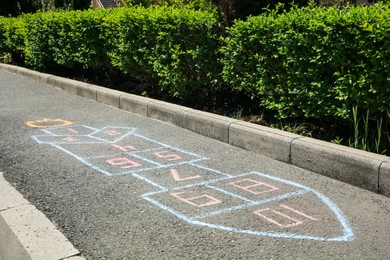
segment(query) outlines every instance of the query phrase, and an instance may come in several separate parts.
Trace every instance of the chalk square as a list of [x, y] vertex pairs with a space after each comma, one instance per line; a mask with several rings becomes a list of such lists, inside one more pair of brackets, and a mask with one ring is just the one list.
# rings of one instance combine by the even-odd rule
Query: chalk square
[[236, 177], [223, 180], [213, 183], [213, 187], [214, 186], [239, 195], [249, 200], [255, 201], [270, 200], [274, 198], [282, 196], [302, 189], [302, 188], [284, 182], [278, 181], [274, 178], [269, 178], [265, 175], [258, 173], [252, 173], [244, 174]]
[[169, 167], [167, 166], [157, 169], [142, 172], [140, 175], [166, 188], [171, 189], [188, 186], [194, 184], [200, 184], [214, 180], [224, 178], [224, 175], [214, 171], [198, 167], [191, 164], [184, 163], [179, 165]]
[[172, 211], [177, 212], [187, 217], [192, 217], [207, 216], [228, 208], [232, 208], [241, 207], [249, 202], [244, 201], [239, 198], [227, 194], [222, 191], [213, 189], [212, 187], [202, 186], [194, 186], [189, 188], [170, 190], [165, 192], [157, 193], [148, 196], [148, 197]]
[[41, 131], [52, 135], [67, 136], [84, 136], [89, 135], [95, 132], [97, 130], [95, 129], [90, 127], [79, 125], [73, 125], [71, 126], [61, 127], [49, 129], [42, 129]]
[[263, 204], [239, 208], [235, 210], [218, 214], [210, 214], [204, 218], [197, 220], [217, 225], [233, 227], [240, 230], [250, 231], [252, 234], [259, 235], [276, 234], [280, 237], [298, 238], [302, 236], [307, 236], [320, 239], [343, 236], [343, 227], [330, 209], [313, 193], [305, 193], [305, 194]]
[[187, 163], [199, 161], [205, 159], [204, 157], [191, 153], [181, 150], [170, 147], [163, 147], [158, 149], [154, 150], [137, 153], [137, 155], [146, 159], [150, 161], [153, 161], [162, 165], [167, 165], [165, 166], [173, 165], [171, 166]]
[[47, 135], [38, 135], [33, 137], [38, 143], [45, 144], [82, 144], [101, 143], [105, 143], [101, 140], [93, 137], [87, 136], [82, 136], [70, 135], [66, 136], [62, 135], [63, 136]]
[[[212, 205], [222, 203], [222, 201], [209, 195], [205, 194], [197, 196], [191, 197], [187, 197], [188, 193], [187, 195], [186, 192], [176, 192], [172, 192], [171, 195], [175, 197], [181, 201], [197, 207], [211, 206]], [[183, 193], [185, 197], [181, 197], [182, 194], [183, 196]]]
[[[123, 155], [129, 153], [114, 146], [114, 144], [108, 143], [97, 143], [75, 144], [68, 144], [64, 143], [66, 144], [61, 144], [61, 147], [69, 153], [70, 153], [81, 158], [88, 159], [98, 157], [100, 157], [118, 155]], [[121, 143], [121, 147], [125, 147], [123, 149], [127, 148], [130, 152], [131, 148], [126, 145], [122, 144]]]
[[280, 204], [272, 208], [266, 208], [258, 209], [252, 213], [258, 216], [271, 223], [276, 225], [281, 228], [288, 228], [298, 226], [303, 224], [307, 221], [317, 221], [318, 219], [311, 216], [299, 210], [284, 204]]
[[123, 175], [141, 171], [147, 169], [151, 169], [159, 166], [146, 161], [145, 161], [137, 157], [131, 155], [128, 154], [124, 155], [105, 156], [96, 158], [85, 159], [84, 161], [92, 167], [106, 175]]
[[97, 157], [116, 155], [124, 154], [128, 154], [137, 152], [154, 150], [160, 148], [158, 144], [132, 136], [128, 136], [115, 143], [109, 142], [86, 143], [81, 145], [79, 144], [73, 144], [61, 143], [63, 148], [72, 153], [82, 158], [88, 158], [86, 159]]
[[243, 190], [253, 194], [256, 195], [268, 192], [270, 192], [278, 190], [280, 188], [278, 188], [266, 183], [258, 181], [254, 179], [239, 179], [241, 180], [230, 182], [229, 184], [237, 187]]
[[124, 146], [128, 145], [132, 146], [137, 149], [133, 150], [138, 152], [142, 151], [146, 151], [158, 149], [162, 147], [163, 146], [159, 143], [155, 141], [136, 135], [130, 134], [121, 138], [117, 141], [112, 143], [119, 146]]
[[107, 142], [116, 142], [124, 138], [124, 137], [129, 135], [135, 131], [135, 128], [121, 127], [105, 127], [99, 130], [90, 135], [96, 138], [98, 138]]

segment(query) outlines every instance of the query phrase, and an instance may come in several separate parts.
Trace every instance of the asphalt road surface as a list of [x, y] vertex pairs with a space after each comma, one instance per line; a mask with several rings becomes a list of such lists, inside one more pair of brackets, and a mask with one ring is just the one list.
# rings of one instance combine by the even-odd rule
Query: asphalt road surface
[[0, 169], [8, 180], [54, 223], [87, 259], [390, 259], [390, 199], [380, 195], [283, 163], [222, 143], [165, 123], [119, 110], [7, 72], [0, 70]]

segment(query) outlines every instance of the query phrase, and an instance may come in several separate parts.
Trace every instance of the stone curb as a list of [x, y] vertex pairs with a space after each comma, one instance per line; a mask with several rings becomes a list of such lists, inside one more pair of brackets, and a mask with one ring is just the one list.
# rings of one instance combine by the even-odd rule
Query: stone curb
[[363, 188], [390, 197], [390, 157], [380, 155], [297, 135], [282, 131], [229, 118], [176, 105], [165, 102], [121, 92], [94, 85], [37, 72], [23, 68], [4, 64], [0, 64], [0, 68], [58, 87], [66, 91], [104, 103], [133, 113], [167, 122], [217, 140], [284, 162]]
[[67, 259], [80, 260], [84, 259], [79, 252], [66, 238], [36, 207], [31, 204], [14, 188], [4, 179], [3, 175], [0, 171], [0, 192], [1, 196], [0, 205], [0, 259], [24, 260], [28, 259], [35, 260], [54, 260]]

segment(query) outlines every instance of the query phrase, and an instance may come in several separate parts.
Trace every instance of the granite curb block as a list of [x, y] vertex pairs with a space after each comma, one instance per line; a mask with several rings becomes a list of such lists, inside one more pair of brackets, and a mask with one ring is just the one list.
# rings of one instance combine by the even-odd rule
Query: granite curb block
[[241, 121], [233, 123], [230, 127], [229, 135], [229, 142], [231, 145], [255, 152], [279, 161], [290, 163], [291, 159], [291, 143], [295, 140], [303, 137], [295, 134], [263, 126]]
[[226, 117], [210, 113], [200, 111], [196, 110], [192, 110], [187, 112], [183, 124], [183, 128], [187, 129], [205, 136], [227, 143], [229, 143], [230, 127], [233, 123], [239, 122], [239, 120], [233, 119]]
[[65, 90], [133, 113], [167, 122], [217, 140], [284, 162], [363, 188], [390, 197], [390, 157], [380, 155], [297, 135], [290, 133], [213, 114], [140, 96], [134, 95], [68, 79], [52, 76], [47, 77], [47, 73], [38, 77], [41, 73], [10, 65], [0, 64], [0, 68], [19, 74], [30, 77], [41, 82], [50, 84]]
[[[185, 117], [187, 113], [188, 112], [192, 110], [192, 109], [177, 105], [162, 101], [154, 100], [149, 100], [149, 102], [147, 102], [147, 112], [146, 116], [152, 118], [162, 121], [170, 123], [177, 126], [182, 127], [184, 126]], [[135, 97], [132, 99], [134, 100], [137, 98]]]
[[133, 94], [124, 93], [120, 95], [119, 100], [120, 105], [119, 106], [120, 109], [124, 110], [143, 116], [147, 117], [148, 113], [148, 105], [151, 101], [151, 99], [140, 96], [133, 95]]
[[371, 191], [378, 192], [379, 190], [379, 172], [381, 164], [390, 158], [388, 157], [362, 151], [310, 138], [304, 138], [293, 141], [291, 151], [291, 162], [292, 164], [305, 169], [312, 170], [320, 174], [351, 184], [355, 186], [364, 188]]
[[30, 203], [4, 179], [3, 175], [0, 171], [0, 232], [1, 236], [0, 243], [0, 259], [26, 260], [27, 259], [37, 260], [70, 259], [84, 259], [80, 253], [52, 223], [34, 206]]
[[379, 189], [380, 193], [388, 197], [390, 197], [390, 163], [388, 162], [386, 162], [381, 164], [379, 172]]

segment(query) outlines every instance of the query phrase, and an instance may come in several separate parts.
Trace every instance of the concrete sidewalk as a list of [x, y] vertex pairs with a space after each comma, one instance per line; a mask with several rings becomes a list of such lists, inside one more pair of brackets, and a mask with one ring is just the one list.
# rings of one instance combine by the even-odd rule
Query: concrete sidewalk
[[38, 260], [51, 259], [61, 259], [80, 260], [84, 259], [80, 254], [67, 239], [35, 206], [30, 203], [3, 178], [3, 173], [0, 172], [0, 232], [1, 236], [0, 243], [0, 259], [5, 260], [22, 260], [29, 259]]

